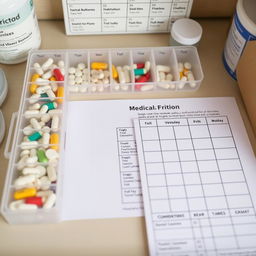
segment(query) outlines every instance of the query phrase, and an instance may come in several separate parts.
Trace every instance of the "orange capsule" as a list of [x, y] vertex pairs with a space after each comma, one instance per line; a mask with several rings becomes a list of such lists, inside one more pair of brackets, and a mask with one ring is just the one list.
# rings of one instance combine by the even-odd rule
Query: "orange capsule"
[[31, 78], [31, 82], [35, 82], [36, 80], [36, 79], [40, 78], [40, 75], [36, 73], [34, 74], [33, 74]]
[[53, 149], [57, 151], [59, 148], [58, 146], [59, 142], [59, 134], [55, 133], [52, 133], [50, 136], [50, 144], [51, 144], [53, 145], [49, 147], [52, 149]]
[[56, 100], [58, 101], [56, 102], [61, 103], [63, 102], [64, 92], [64, 86], [58, 86], [57, 93], [57, 97], [58, 97], [60, 98]]
[[114, 79], [118, 78], [118, 73], [116, 68], [113, 64], [112, 67], [112, 76]]
[[53, 75], [51, 78], [50, 76], [50, 81], [56, 81], [56, 79]]
[[36, 93], [36, 89], [38, 88], [38, 85], [34, 84], [31, 84], [29, 88], [29, 89], [32, 94]]

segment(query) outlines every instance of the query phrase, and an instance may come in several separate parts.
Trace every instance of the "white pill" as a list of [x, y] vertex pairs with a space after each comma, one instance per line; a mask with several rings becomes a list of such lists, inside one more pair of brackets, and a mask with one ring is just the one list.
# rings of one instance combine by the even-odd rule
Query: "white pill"
[[61, 68], [59, 69], [62, 75], [65, 76], [65, 69], [63, 68]]
[[75, 79], [75, 75], [73, 74], [71, 75], [69, 75], [68, 78], [70, 80], [74, 80]]
[[22, 170], [26, 165], [26, 160], [28, 157], [28, 155], [23, 155], [25, 156], [22, 156], [20, 160], [19, 160], [17, 164], [17, 168], [18, 170]]
[[53, 117], [53, 115], [57, 114], [58, 115], [62, 114], [62, 109], [55, 109], [51, 110], [47, 113], [52, 117]]
[[59, 67], [55, 64], [51, 64], [53, 65], [50, 65], [49, 69], [53, 70], [54, 69]]
[[27, 167], [22, 170], [22, 174], [27, 176], [28, 175], [34, 175], [36, 177], [41, 177], [45, 175], [46, 174], [46, 170], [44, 166], [37, 166], [35, 167]]
[[42, 75], [44, 72], [39, 63], [34, 63], [34, 65], [33, 66], [37, 74]]
[[77, 66], [78, 69], [83, 70], [85, 68], [85, 64], [83, 63], [79, 63]]
[[147, 72], [150, 70], [151, 64], [149, 61], [146, 61], [144, 67], [144, 68], [146, 71]]
[[98, 79], [102, 79], [106, 76], [104, 76], [104, 72], [103, 71], [99, 71], [98, 76], [97, 75]]
[[169, 89], [170, 88], [169, 84], [163, 83], [165, 84], [158, 84], [158, 87], [165, 89]]
[[75, 78], [75, 83], [77, 84], [81, 84], [83, 80], [82, 77], [79, 76]]
[[97, 88], [98, 93], [99, 92], [103, 92], [104, 90], [104, 86], [102, 85], [98, 85]]
[[30, 150], [22, 150], [20, 153], [20, 157], [27, 156], [25, 155], [29, 156], [30, 152]]
[[64, 68], [65, 64], [63, 60], [59, 60], [61, 61], [58, 61], [58, 65], [60, 68]]
[[104, 84], [109, 84], [109, 79], [105, 78], [102, 80], [103, 85]]
[[17, 209], [22, 210], [28, 210], [30, 211], [33, 210], [31, 211], [36, 210], [38, 209], [38, 206], [35, 204], [29, 204], [21, 203], [23, 204], [19, 204], [17, 207]]
[[123, 68], [123, 70], [131, 70], [131, 67], [127, 65], [124, 65]]
[[141, 86], [140, 90], [143, 91], [148, 91], [153, 89], [154, 87], [154, 85], [148, 84], [150, 85], [145, 85]]
[[[68, 82], [69, 85], [72, 85], [69, 87], [71, 87], [76, 84], [75, 79], [69, 79]], [[71, 91], [70, 89], [69, 91]], [[73, 88], [72, 87], [72, 89], [73, 89]]]
[[166, 81], [172, 81], [173, 79], [173, 75], [170, 73], [169, 72], [166, 76]]
[[97, 88], [95, 85], [93, 85], [89, 87], [90, 91], [92, 92], [96, 92]]
[[[88, 76], [90, 74], [89, 69], [85, 68], [84, 68], [82, 72], [83, 72], [83, 74]], [[103, 70], [103, 72], [104, 72], [104, 71]]]
[[47, 173], [48, 177], [51, 182], [55, 182], [57, 179], [57, 175], [56, 170], [54, 166], [49, 165], [47, 168]]
[[108, 70], [104, 70], [103, 73], [105, 78], [106, 78], [110, 77], [110, 72]]
[[22, 176], [18, 177], [14, 182], [14, 186], [17, 187], [21, 187], [26, 185], [29, 184], [33, 183], [36, 179], [36, 176], [31, 174], [30, 175]]
[[53, 192], [51, 195], [50, 194], [43, 206], [44, 209], [49, 209], [53, 207], [56, 201], [56, 196]]
[[33, 117], [38, 117], [39, 113], [39, 110], [28, 110], [26, 111], [25, 111], [24, 115], [26, 119], [29, 119]]
[[51, 86], [46, 85], [48, 86], [42, 86], [37, 88], [36, 91], [37, 94], [41, 94], [45, 93], [52, 88], [51, 87]]
[[49, 132], [44, 132], [44, 133], [42, 137], [42, 145], [43, 143], [45, 147], [46, 145], [46, 148], [48, 144], [49, 146], [50, 140], [50, 136]]
[[35, 129], [40, 130], [41, 128], [41, 126], [36, 118], [31, 118], [30, 121], [31, 126]]
[[52, 149], [47, 149], [49, 150], [46, 150], [45, 154], [48, 159], [50, 160], [59, 158], [59, 154], [56, 150]]
[[126, 82], [125, 75], [122, 69], [122, 67], [118, 66], [117, 65], [116, 69], [118, 73], [119, 84], [120, 83], [122, 84]]
[[35, 149], [31, 149], [30, 152], [30, 157], [38, 156], [37, 155], [37, 150]]
[[33, 133], [33, 129], [31, 125], [29, 125], [23, 128], [23, 134], [29, 136], [27, 135], [31, 135]]
[[163, 65], [157, 65], [156, 68], [158, 72], [162, 72], [169, 73], [171, 69], [169, 66]]
[[20, 145], [22, 150], [23, 149], [32, 149], [37, 147], [38, 146], [38, 142], [36, 141], [28, 141], [26, 142], [22, 142]]
[[33, 104], [37, 102], [40, 97], [40, 94], [32, 94], [34, 95], [30, 96], [29, 101], [30, 104]]
[[184, 68], [184, 67], [183, 63], [179, 62], [178, 65], [178, 70], [179, 72], [183, 72]]
[[41, 121], [46, 123], [47, 122], [51, 119], [51, 118], [50, 114], [46, 113], [45, 115], [44, 113], [41, 117]]
[[190, 70], [192, 67], [191, 63], [187, 62], [184, 63], [184, 68]]
[[51, 70], [47, 72], [42, 75], [42, 78], [45, 79], [49, 79], [52, 75], [52, 71]]
[[170, 84], [170, 88], [173, 89], [177, 88], [176, 87], [176, 85], [174, 84]]
[[39, 179], [40, 187], [42, 190], [48, 190], [50, 187], [51, 183], [48, 177], [46, 176], [44, 176]]
[[21, 200], [17, 200], [13, 201], [9, 204], [9, 208], [12, 210], [17, 210], [21, 204], [24, 204], [24, 200], [23, 199]]
[[40, 109], [41, 105], [38, 103], [36, 103], [30, 106], [29, 107], [28, 109], [31, 110], [36, 110]]
[[76, 68], [72, 67], [71, 66], [68, 70], [69, 74], [75, 74], [76, 70]]
[[123, 68], [124, 75], [125, 79], [125, 83], [130, 83], [131, 82], [130, 73], [129, 69], [125, 69]]
[[98, 79], [95, 77], [91, 77], [91, 79], [90, 79], [93, 84], [94, 82], [94, 84], [98, 82]]
[[46, 93], [48, 96], [48, 97], [52, 99], [56, 97], [56, 96], [52, 90], [50, 89], [46, 91]]
[[160, 81], [165, 81], [166, 77], [165, 73], [161, 71], [159, 71], [159, 77]]
[[114, 84], [112, 88], [114, 89], [112, 90], [119, 91], [120, 89], [120, 85], [118, 84]]
[[81, 70], [76, 70], [75, 75], [77, 77], [81, 77], [82, 75], [83, 74]]
[[47, 113], [48, 109], [48, 106], [46, 105], [42, 105], [42, 106], [39, 113], [42, 114], [43, 114]]
[[42, 68], [45, 72], [53, 63], [53, 59], [52, 58], [48, 58], [42, 65]]
[[37, 192], [37, 196], [44, 197], [48, 197], [54, 192], [50, 190], [46, 190], [44, 191], [39, 191]]
[[56, 132], [59, 128], [59, 116], [57, 115], [53, 115], [52, 119], [51, 128], [53, 132]]
[[121, 84], [120, 87], [122, 91], [127, 91], [129, 88], [129, 86], [124, 84]]
[[47, 85], [51, 82], [47, 79], [39, 78], [37, 78], [35, 82], [36, 84], [41, 86], [46, 85]]
[[30, 165], [29, 166], [36, 164], [38, 160], [38, 157], [36, 156], [32, 157], [28, 157], [26, 160], [26, 165]]
[[54, 92], [56, 92], [58, 88], [58, 86], [56, 82], [55, 81], [51, 81], [51, 85], [49, 86], [51, 86], [51, 90]]

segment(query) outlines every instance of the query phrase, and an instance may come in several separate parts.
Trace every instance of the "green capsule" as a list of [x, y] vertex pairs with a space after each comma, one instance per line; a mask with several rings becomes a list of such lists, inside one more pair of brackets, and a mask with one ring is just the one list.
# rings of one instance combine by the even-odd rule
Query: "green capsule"
[[[48, 98], [49, 97], [47, 93], [44, 93], [39, 96], [42, 98]], [[41, 101], [47, 102], [51, 102], [51, 100], [49, 99], [41, 99]]]
[[38, 149], [37, 152], [38, 162], [47, 163], [48, 161], [48, 159], [45, 154], [45, 151], [41, 149]]
[[49, 102], [42, 105], [46, 105], [48, 108], [48, 110], [52, 110], [57, 108], [57, 103], [55, 102]]
[[42, 133], [40, 132], [36, 132], [34, 133], [29, 136], [28, 137], [29, 140], [32, 141], [37, 141], [38, 140], [42, 137]]
[[135, 76], [139, 75], [143, 75], [147, 73], [146, 69], [142, 68], [143, 69], [134, 69], [134, 72]]

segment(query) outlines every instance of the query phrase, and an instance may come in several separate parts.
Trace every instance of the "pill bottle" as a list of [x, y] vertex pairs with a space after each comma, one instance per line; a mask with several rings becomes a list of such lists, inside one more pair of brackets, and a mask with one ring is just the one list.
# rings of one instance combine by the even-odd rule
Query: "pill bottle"
[[27, 57], [29, 50], [39, 48], [41, 42], [41, 38], [37, 20], [35, 13], [33, 4], [33, 0], [0, 0], [0, 63], [11, 64], [19, 63], [25, 61]]
[[201, 38], [202, 34], [202, 29], [201, 25], [197, 22], [191, 19], [187, 18], [181, 18], [183, 19], [179, 19], [174, 22], [171, 28], [170, 35], [170, 46], [190, 45], [197, 46]]
[[224, 49], [223, 58], [224, 65], [229, 74], [236, 80], [236, 67], [242, 54], [245, 47], [248, 41], [256, 40], [256, 0], [238, 0], [236, 7], [236, 10], [234, 15], [233, 20], [228, 36]]

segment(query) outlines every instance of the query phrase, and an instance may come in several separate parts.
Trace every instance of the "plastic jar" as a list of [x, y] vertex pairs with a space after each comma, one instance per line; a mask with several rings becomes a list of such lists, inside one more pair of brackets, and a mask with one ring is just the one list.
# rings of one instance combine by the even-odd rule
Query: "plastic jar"
[[197, 46], [201, 38], [202, 34], [202, 29], [201, 25], [197, 22], [191, 19], [187, 18], [181, 18], [183, 19], [179, 19], [174, 22], [171, 28], [170, 45], [171, 46], [190, 45]]
[[229, 74], [236, 80], [236, 68], [239, 60], [248, 41], [256, 40], [256, 0], [238, 0], [236, 7], [236, 9], [233, 20], [224, 49], [223, 59], [224, 65]]
[[33, 4], [33, 0], [0, 0], [0, 63], [11, 64], [19, 63], [25, 61], [27, 57], [29, 50], [36, 49], [40, 47], [41, 41], [40, 33], [37, 20], [35, 13]]

